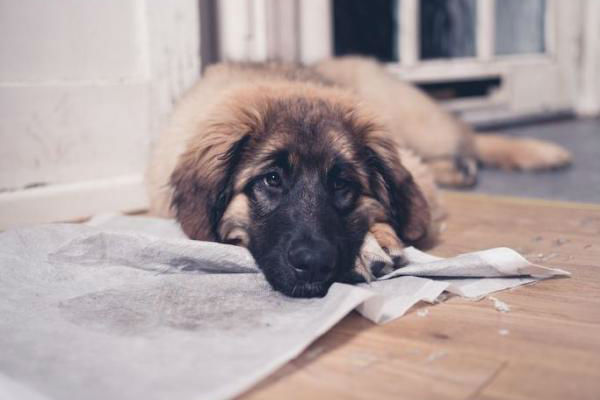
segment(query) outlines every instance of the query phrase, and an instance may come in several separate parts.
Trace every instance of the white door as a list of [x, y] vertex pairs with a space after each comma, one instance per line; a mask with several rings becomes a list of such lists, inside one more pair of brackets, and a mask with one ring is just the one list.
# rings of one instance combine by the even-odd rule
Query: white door
[[297, 60], [308, 64], [333, 55], [356, 53], [378, 56], [399, 77], [420, 85], [441, 99], [447, 107], [473, 122], [508, 119], [537, 114], [559, 113], [573, 111], [598, 112], [598, 79], [592, 71], [598, 63], [598, 19], [600, 0], [386, 0], [372, 1], [356, 0], [247, 0], [242, 8], [237, 0], [220, 0], [219, 18], [222, 58], [227, 59], [257, 61], [271, 59]]
[[[448, 1], [424, 0], [397, 0], [389, 2], [394, 14], [392, 19], [396, 26], [391, 29], [394, 59], [387, 61], [390, 70], [402, 78], [424, 86], [435, 94], [437, 89], [441, 97], [447, 96], [446, 106], [463, 114], [470, 121], [509, 118], [533, 114], [572, 110], [575, 99], [575, 72], [580, 21], [580, 6], [577, 1], [537, 0], [452, 0]], [[337, 25], [360, 23], [361, 9], [354, 15], [346, 11], [352, 2], [336, 0], [326, 7]], [[333, 48], [339, 53], [345, 50], [339, 46], [344, 31], [337, 26], [331, 26]], [[460, 90], [466, 85], [477, 90]], [[312, 46], [309, 41], [302, 46]], [[332, 52], [321, 56], [331, 56]]]

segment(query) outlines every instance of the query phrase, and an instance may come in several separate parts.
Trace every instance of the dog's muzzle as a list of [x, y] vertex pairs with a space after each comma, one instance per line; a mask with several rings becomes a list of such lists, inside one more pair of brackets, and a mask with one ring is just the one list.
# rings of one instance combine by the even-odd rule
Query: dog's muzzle
[[291, 242], [289, 248], [287, 256], [289, 264], [293, 267], [297, 278], [302, 281], [307, 282], [321, 282], [330, 278], [334, 271], [337, 257], [335, 247], [323, 240], [297, 240]]

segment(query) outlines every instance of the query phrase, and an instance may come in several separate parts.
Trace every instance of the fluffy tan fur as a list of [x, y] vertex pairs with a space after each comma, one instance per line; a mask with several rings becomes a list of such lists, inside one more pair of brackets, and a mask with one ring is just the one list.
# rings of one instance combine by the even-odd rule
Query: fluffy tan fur
[[476, 182], [477, 160], [486, 165], [508, 169], [519, 169], [528, 170], [560, 167], [570, 163], [571, 157], [567, 150], [550, 142], [532, 139], [517, 139], [493, 135], [478, 135], [467, 125], [442, 108], [423, 92], [393, 75], [380, 64], [372, 60], [358, 57], [344, 57], [326, 60], [314, 66], [315, 70], [332, 81], [355, 92], [358, 96], [377, 110], [379, 116], [397, 141], [416, 152], [431, 168], [438, 183], [450, 186], [469, 186]]
[[[184, 97], [175, 109], [168, 127], [158, 139], [147, 173], [147, 181], [151, 213], [158, 216], [173, 217], [172, 202], [179, 202], [178, 216], [186, 233], [196, 239], [217, 240], [211, 229], [211, 221], [205, 205], [219, 202], [219, 192], [202, 190], [214, 198], [197, 199], [198, 183], [209, 187], [223, 178], [228, 162], [226, 154], [243, 136], [259, 129], [266, 108], [279, 98], [297, 96], [347, 108], [366, 124], [375, 124], [382, 128], [371, 130], [365, 142], [387, 162], [404, 167], [393, 172], [399, 181], [407, 180], [416, 182], [412, 212], [403, 236], [429, 245], [434, 242], [446, 214], [435, 184], [468, 185], [474, 182], [478, 160], [495, 166], [526, 169], [564, 165], [570, 161], [568, 152], [558, 146], [540, 141], [478, 136], [467, 126], [445, 111], [419, 90], [395, 78], [375, 61], [351, 57], [324, 61], [309, 69], [275, 64], [248, 66], [222, 64], [209, 67], [204, 76]], [[231, 199], [216, 229], [222, 240], [242, 245], [247, 244], [248, 202], [241, 190], [260, 165], [247, 161], [244, 168], [236, 174]], [[372, 233], [384, 247], [402, 248], [402, 243], [385, 221], [385, 208], [390, 206], [384, 199], [378, 204], [368, 197], [359, 206], [372, 217]], [[340, 152], [344, 151], [343, 137], [332, 132], [332, 142]]]

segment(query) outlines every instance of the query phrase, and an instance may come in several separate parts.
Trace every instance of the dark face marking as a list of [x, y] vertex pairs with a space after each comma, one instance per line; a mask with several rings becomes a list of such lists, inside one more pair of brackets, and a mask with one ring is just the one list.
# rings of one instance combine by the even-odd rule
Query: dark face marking
[[272, 154], [273, 162], [265, 166], [265, 170], [251, 181], [246, 188], [246, 194], [250, 201], [249, 248], [264, 272], [267, 279], [274, 288], [290, 296], [303, 297], [323, 296], [333, 282], [351, 271], [368, 227], [367, 218], [357, 218], [353, 213], [361, 189], [351, 171], [333, 151], [310, 151], [304, 154], [299, 150], [296, 154], [283, 150]]

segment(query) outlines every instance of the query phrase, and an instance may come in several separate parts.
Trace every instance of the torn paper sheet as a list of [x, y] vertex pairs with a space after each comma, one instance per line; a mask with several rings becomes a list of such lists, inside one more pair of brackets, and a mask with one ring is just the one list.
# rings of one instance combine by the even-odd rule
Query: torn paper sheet
[[567, 276], [571, 274], [563, 270], [543, 267], [529, 262], [514, 250], [503, 247], [468, 253], [445, 259], [431, 256], [411, 247], [405, 249], [405, 256], [410, 264], [383, 277], [384, 280], [398, 276], [442, 277], [473, 278], [516, 277], [527, 276], [534, 278], [546, 278], [556, 276]]
[[448, 282], [441, 282], [423, 278], [410, 276], [406, 276], [384, 281], [376, 281], [369, 284], [360, 284], [359, 286], [373, 292], [373, 296], [357, 307], [357, 311], [365, 317], [376, 323], [385, 323], [404, 315], [412, 306], [421, 301], [433, 303], [438, 297], [448, 286]]
[[[386, 275], [373, 282], [360, 286], [377, 291], [376, 295], [357, 308], [360, 314], [376, 323], [385, 323], [401, 316], [411, 307], [419, 301], [433, 303], [444, 291], [468, 298], [479, 298], [488, 294], [556, 276], [569, 276], [569, 272], [559, 269], [548, 268], [530, 263], [514, 250], [507, 248], [498, 248], [464, 254], [449, 258], [436, 257], [410, 247], [403, 250], [409, 264]], [[368, 242], [371, 246], [378, 247], [377, 242], [373, 240]], [[371, 253], [378, 253], [377, 248], [370, 248]], [[382, 283], [389, 280], [393, 283]]]
[[[523, 259], [505, 250], [473, 253], [443, 260], [412, 249], [406, 251], [410, 264], [383, 279], [360, 285], [333, 284], [325, 298], [291, 299], [272, 290], [245, 248], [188, 240], [173, 221], [140, 217], [106, 217], [93, 219], [90, 224], [57, 224], [0, 232], [0, 398], [21, 399], [177, 399], [230, 398], [244, 391], [293, 358], [355, 308], [372, 321], [383, 323], [399, 317], [420, 301], [432, 303], [444, 292], [473, 297], [535, 281], [533, 277], [512, 277], [525, 272], [545, 277], [565, 272], [524, 264]], [[478, 278], [487, 274], [498, 278]]]

